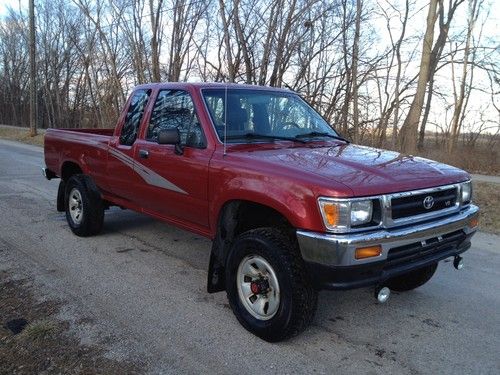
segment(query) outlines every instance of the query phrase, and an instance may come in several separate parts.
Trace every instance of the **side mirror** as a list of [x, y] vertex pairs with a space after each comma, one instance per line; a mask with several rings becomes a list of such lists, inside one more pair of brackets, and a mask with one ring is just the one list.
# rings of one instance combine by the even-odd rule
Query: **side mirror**
[[180, 143], [180, 135], [179, 131], [176, 127], [175, 129], [163, 129], [159, 131], [158, 136], [158, 143], [161, 144], [176, 144]]
[[180, 144], [180, 134], [179, 130], [177, 128], [173, 129], [164, 129], [159, 131], [158, 136], [158, 144], [171, 144], [175, 145], [175, 153], [180, 155], [183, 154], [183, 148]]

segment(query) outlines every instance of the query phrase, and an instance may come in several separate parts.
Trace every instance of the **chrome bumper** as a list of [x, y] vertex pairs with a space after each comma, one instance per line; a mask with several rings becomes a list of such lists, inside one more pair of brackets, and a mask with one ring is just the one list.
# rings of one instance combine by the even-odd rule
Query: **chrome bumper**
[[[311, 232], [301, 230], [297, 230], [297, 237], [303, 260], [329, 266], [354, 266], [387, 260], [387, 254], [391, 248], [397, 247], [438, 237], [462, 229], [467, 236], [478, 229], [470, 227], [471, 220], [477, 217], [479, 210], [477, 206], [471, 205], [458, 213], [441, 219], [402, 228], [386, 229], [363, 233], [341, 234], [331, 234]], [[355, 259], [354, 254], [356, 248], [381, 244], [382, 248], [382, 254], [376, 257], [359, 260]]]

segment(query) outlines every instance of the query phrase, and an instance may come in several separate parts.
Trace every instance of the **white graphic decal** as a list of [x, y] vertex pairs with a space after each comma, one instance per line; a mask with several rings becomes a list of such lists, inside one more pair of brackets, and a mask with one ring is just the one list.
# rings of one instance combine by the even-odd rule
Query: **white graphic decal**
[[108, 149], [111, 155], [125, 164], [131, 168], [143, 178], [148, 184], [169, 190], [178, 192], [184, 194], [189, 194], [177, 186], [152, 170], [143, 165], [127, 155], [115, 149], [110, 147]]
[[80, 137], [67, 134], [64, 138], [70, 141], [87, 145], [90, 144], [94, 147], [101, 149], [105, 151], [107, 150], [111, 155], [125, 164], [141, 176], [144, 180], [148, 184], [183, 194], [188, 194], [188, 193], [163, 177], [117, 149], [111, 147], [106, 143], [87, 138], [83, 139]]

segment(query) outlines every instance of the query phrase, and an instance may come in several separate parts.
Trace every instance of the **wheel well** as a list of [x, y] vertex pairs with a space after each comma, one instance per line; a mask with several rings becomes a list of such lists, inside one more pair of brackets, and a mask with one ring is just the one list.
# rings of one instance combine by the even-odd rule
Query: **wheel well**
[[236, 227], [232, 234], [235, 237], [242, 233], [252, 229], [263, 227], [273, 227], [278, 228], [287, 233], [294, 233], [294, 228], [284, 216], [273, 208], [253, 202], [247, 201], [239, 201], [238, 208], [235, 212]]
[[278, 228], [293, 241], [295, 241], [295, 229], [283, 215], [274, 209], [264, 205], [249, 201], [238, 200], [226, 203], [221, 210], [217, 225], [217, 231], [216, 236], [213, 242], [209, 267], [207, 289], [209, 293], [225, 290], [225, 281], [224, 272], [227, 256], [234, 240], [240, 234], [253, 229], [264, 227], [271, 227]]
[[61, 169], [61, 176], [62, 180], [66, 181], [72, 176], [76, 174], [80, 174], [83, 172], [82, 171], [78, 164], [77, 164], [73, 162], [64, 162]]

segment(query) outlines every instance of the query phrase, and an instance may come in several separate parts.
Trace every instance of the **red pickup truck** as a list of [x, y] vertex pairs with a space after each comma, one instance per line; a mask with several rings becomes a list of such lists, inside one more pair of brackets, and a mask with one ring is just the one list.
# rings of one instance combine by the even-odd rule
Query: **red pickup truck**
[[105, 210], [111, 206], [120, 206], [150, 215], [213, 240], [208, 276], [208, 292], [226, 291], [231, 306], [237, 318], [246, 329], [268, 341], [282, 340], [303, 330], [312, 320], [317, 304], [317, 291], [321, 289], [345, 289], [373, 286], [381, 303], [388, 297], [390, 290], [407, 291], [421, 286], [432, 277], [440, 260], [453, 256], [456, 269], [462, 267], [461, 253], [469, 248], [478, 223], [478, 208], [471, 203], [472, 192], [469, 174], [459, 169], [417, 157], [350, 144], [299, 96], [288, 90], [245, 85], [169, 83], [141, 85], [134, 89], [114, 129], [49, 129], [45, 136], [45, 177], [61, 179], [57, 199], [57, 209], [65, 213], [70, 228], [78, 236], [96, 235], [102, 228]]

